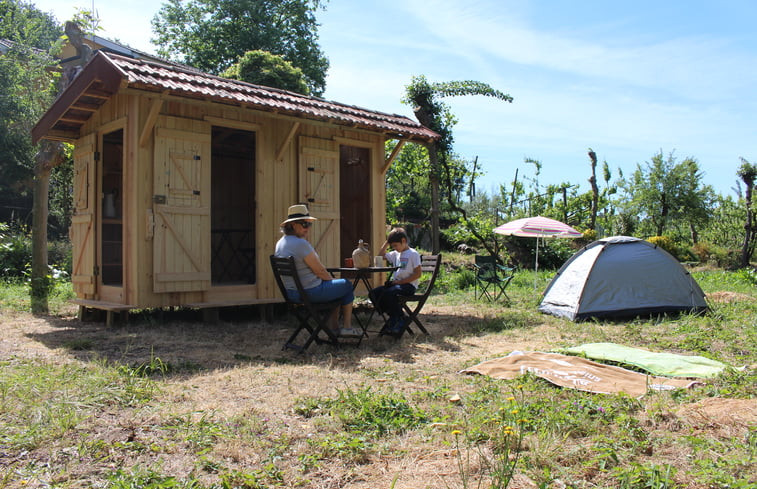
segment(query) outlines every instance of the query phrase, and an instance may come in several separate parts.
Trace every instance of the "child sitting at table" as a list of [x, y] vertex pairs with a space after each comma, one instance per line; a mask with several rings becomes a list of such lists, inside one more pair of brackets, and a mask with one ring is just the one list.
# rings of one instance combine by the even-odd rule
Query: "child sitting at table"
[[[397, 267], [391, 278], [382, 286], [376, 287], [370, 291], [369, 296], [378, 312], [385, 312], [389, 314], [389, 319], [382, 330], [382, 334], [386, 333], [396, 337], [401, 336], [409, 322], [409, 318], [403, 314], [399, 301], [398, 296], [410, 296], [414, 294], [417, 288], [422, 272], [420, 255], [417, 251], [409, 246], [407, 234], [403, 228], [394, 228], [389, 234], [378, 254], [386, 259], [391, 267]], [[393, 251], [385, 252], [390, 245]]]

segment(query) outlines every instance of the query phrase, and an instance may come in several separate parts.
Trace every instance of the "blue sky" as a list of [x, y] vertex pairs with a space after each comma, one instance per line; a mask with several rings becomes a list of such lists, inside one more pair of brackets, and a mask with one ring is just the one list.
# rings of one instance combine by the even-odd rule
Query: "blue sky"
[[[455, 152], [469, 160], [477, 156], [486, 174], [477, 187], [491, 192], [501, 183], [509, 183], [518, 167], [521, 176], [533, 176], [535, 166], [523, 164], [526, 157], [542, 161], [541, 183], [580, 183], [585, 190], [590, 171], [587, 148], [594, 148], [600, 161], [606, 160], [616, 177], [620, 168], [627, 175], [658, 152], [673, 152], [679, 161], [690, 156], [697, 159], [705, 175], [704, 180], [722, 194], [733, 194], [740, 156], [757, 163], [757, 33], [754, 28], [757, 11], [756, 2], [722, 0], [717, 2], [693, 0], [614, 2], [599, 1], [457, 0], [330, 0], [319, 14], [321, 46], [331, 62], [325, 98], [412, 117], [412, 110], [399, 102], [412, 76], [424, 74], [430, 81], [473, 80], [485, 82], [515, 98], [512, 104], [482, 97], [445, 98], [459, 122], [455, 129]], [[150, 20], [161, 5], [153, 0], [93, 0], [104, 30], [100, 34], [152, 53]], [[31, 0], [39, 8], [63, 20], [71, 17], [75, 7], [92, 8], [92, 1]]]

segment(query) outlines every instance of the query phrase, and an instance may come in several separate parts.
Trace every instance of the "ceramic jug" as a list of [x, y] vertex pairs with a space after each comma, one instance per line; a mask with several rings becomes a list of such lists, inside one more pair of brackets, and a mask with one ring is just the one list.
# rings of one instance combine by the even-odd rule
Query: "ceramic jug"
[[359, 268], [367, 268], [371, 266], [371, 262], [372, 258], [371, 253], [368, 247], [368, 243], [365, 243], [364, 243], [363, 239], [359, 240], [357, 248], [353, 251], [352, 255], [354, 267]]

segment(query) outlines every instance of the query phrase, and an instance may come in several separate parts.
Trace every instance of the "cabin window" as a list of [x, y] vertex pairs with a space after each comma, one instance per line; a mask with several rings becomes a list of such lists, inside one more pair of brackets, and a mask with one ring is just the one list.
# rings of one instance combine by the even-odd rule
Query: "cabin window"
[[215, 126], [212, 129], [211, 152], [211, 276], [213, 285], [251, 284], [256, 282], [255, 254], [255, 132]]
[[103, 135], [102, 152], [102, 175], [100, 188], [101, 198], [101, 281], [103, 285], [118, 286], [123, 286], [123, 142], [123, 128]]

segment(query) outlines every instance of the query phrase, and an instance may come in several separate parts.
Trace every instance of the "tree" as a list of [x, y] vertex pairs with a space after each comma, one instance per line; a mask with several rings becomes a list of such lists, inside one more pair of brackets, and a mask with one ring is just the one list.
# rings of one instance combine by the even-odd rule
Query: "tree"
[[[428, 212], [431, 200], [430, 192], [429, 171], [430, 166], [427, 148], [419, 144], [409, 143], [404, 145], [396, 157], [386, 174], [386, 200], [387, 218], [391, 221], [396, 223], [412, 221], [420, 222], [429, 218]], [[397, 142], [387, 141], [385, 147], [387, 157], [391, 154]]]
[[[435, 254], [440, 251], [439, 202], [440, 163], [443, 167], [445, 181], [448, 191], [448, 202], [455, 211], [461, 213], [467, 223], [466, 211], [452, 200], [453, 174], [450, 166], [453, 140], [452, 128], [456, 122], [447, 105], [440, 101], [440, 98], [453, 96], [480, 95], [492, 97], [509, 102], [513, 100], [511, 96], [494, 89], [487, 84], [475, 81], [458, 81], [438, 83], [429, 83], [424, 76], [412, 77], [411, 83], [406, 86], [406, 94], [403, 102], [411, 105], [417, 118], [420, 123], [436, 132], [442, 137], [438, 140], [428, 144], [430, 167], [431, 201], [432, 247]], [[486, 247], [488, 244], [475, 229], [469, 229]]]
[[226, 70], [248, 51], [263, 50], [280, 56], [302, 70], [311, 93], [321, 95], [325, 88], [325, 79], [329, 64], [318, 43], [318, 26], [315, 16], [316, 9], [323, 8], [320, 0], [167, 0], [151, 21], [156, 37], [151, 40], [159, 46], [158, 54], [181, 61], [204, 71], [217, 74]]
[[641, 232], [663, 235], [669, 228], [685, 224], [693, 242], [697, 242], [697, 229], [706, 223], [712, 207], [714, 192], [711, 186], [702, 184], [703, 175], [695, 159], [689, 157], [678, 163], [672, 152], [666, 159], [661, 151], [652, 157], [651, 162], [646, 162], [643, 167], [640, 163], [629, 181], [623, 181], [624, 188], [631, 199], [626, 204], [625, 212], [639, 217], [642, 227]]
[[281, 56], [272, 54], [265, 51], [255, 50], [246, 52], [237, 63], [228, 68], [222, 75], [227, 78], [239, 80], [254, 84], [278, 88], [308, 95], [310, 91], [301, 69], [295, 67]]
[[741, 165], [736, 173], [745, 185], [745, 194], [744, 199], [746, 211], [746, 215], [744, 239], [742, 246], [740, 263], [741, 267], [748, 267], [751, 259], [757, 239], [756, 230], [752, 208], [752, 197], [756, 178], [757, 180], [757, 166], [751, 163], [745, 159], [741, 158]]
[[6, 39], [11, 40], [23, 47], [46, 51], [54, 44], [62, 32], [54, 17], [37, 9], [33, 4], [18, 0], [0, 0], [0, 39]]
[[31, 142], [30, 131], [50, 102], [54, 93], [51, 76], [44, 68], [53, 62], [46, 52], [62, 32], [52, 17], [41, 12], [32, 6], [16, 0], [0, 0], [0, 39], [12, 40], [12, 45], [5, 54], [0, 54], [0, 175], [0, 220], [7, 221], [18, 219], [24, 221], [32, 206], [33, 168], [36, 149]]

